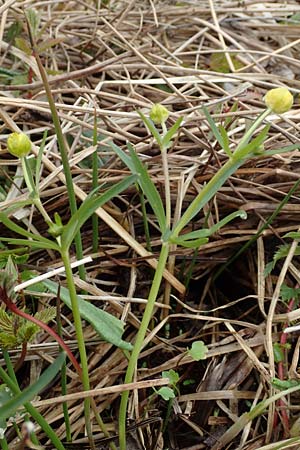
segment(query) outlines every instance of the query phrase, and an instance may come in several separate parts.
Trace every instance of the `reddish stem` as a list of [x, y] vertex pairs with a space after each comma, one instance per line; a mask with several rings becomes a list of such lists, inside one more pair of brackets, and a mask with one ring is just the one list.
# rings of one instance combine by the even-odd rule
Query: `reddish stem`
[[21, 310], [8, 298], [6, 293], [4, 289], [0, 288], [0, 297], [10, 311], [21, 317], [22, 317], [37, 325], [37, 326], [41, 328], [54, 338], [58, 343], [62, 349], [66, 352], [69, 358], [80, 377], [82, 376], [82, 371], [80, 366], [77, 360], [69, 347], [57, 333], [51, 329], [48, 325], [36, 318], [28, 314]]
[[23, 342], [22, 347], [21, 354], [14, 367], [15, 374], [20, 368], [21, 368], [25, 359], [27, 352], [27, 342]]

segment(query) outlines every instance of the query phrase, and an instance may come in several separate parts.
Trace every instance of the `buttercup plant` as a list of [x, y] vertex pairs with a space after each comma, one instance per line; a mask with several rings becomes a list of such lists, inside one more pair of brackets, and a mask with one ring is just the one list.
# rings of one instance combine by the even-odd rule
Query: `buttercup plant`
[[[271, 91], [265, 96], [266, 109], [253, 123], [245, 133], [234, 151], [229, 147], [229, 138], [224, 128], [218, 128], [205, 106], [203, 110], [204, 114], [216, 139], [228, 156], [228, 160], [202, 189], [183, 214], [179, 221], [171, 226], [171, 205], [169, 193], [168, 172], [166, 156], [166, 151], [171, 144], [171, 140], [181, 125], [182, 118], [178, 119], [172, 127], [168, 130], [165, 123], [168, 117], [167, 109], [161, 105], [154, 105], [148, 118], [140, 112], [140, 116], [156, 141], [161, 151], [165, 181], [165, 208], [159, 194], [146, 169], [137, 156], [133, 147], [128, 143], [129, 156], [114, 143], [110, 143], [112, 148], [133, 173], [137, 176], [137, 180], [155, 215], [161, 232], [161, 249], [156, 270], [142, 319], [129, 360], [124, 382], [128, 383], [132, 382], [134, 373], [152, 315], [155, 302], [157, 298], [163, 275], [164, 270], [168, 261], [170, 245], [174, 243], [188, 248], [197, 248], [207, 242], [209, 237], [230, 221], [237, 217], [246, 218], [246, 213], [242, 211], [236, 211], [223, 219], [212, 227], [181, 234], [184, 229], [191, 221], [213, 197], [232, 174], [248, 159], [255, 156], [260, 152], [269, 130], [270, 125], [265, 125], [255, 138], [255, 133], [264, 120], [271, 112], [282, 113], [290, 109], [292, 105], [292, 96], [288, 90], [279, 88]], [[126, 450], [126, 417], [129, 391], [122, 392], [119, 416], [119, 440], [120, 450]], [[159, 132], [155, 125], [161, 125], [163, 133]]]
[[[129, 176], [109, 189], [102, 195], [93, 192], [88, 196], [75, 213], [73, 213], [68, 223], [64, 226], [58, 214], [54, 213], [54, 221], [50, 218], [41, 201], [39, 191], [39, 166], [34, 177], [27, 159], [28, 154], [31, 148], [31, 143], [28, 137], [23, 133], [13, 133], [8, 137], [7, 147], [10, 152], [21, 159], [25, 183], [29, 192], [29, 197], [24, 204], [33, 204], [38, 210], [49, 227], [48, 231], [53, 236], [54, 240], [49, 239], [27, 231], [9, 219], [8, 213], [0, 212], [0, 221], [17, 234], [27, 239], [11, 238], [0, 238], [14, 245], [22, 245], [34, 248], [46, 249], [59, 252], [64, 266], [70, 302], [76, 334], [81, 365], [77, 361], [59, 336], [45, 324], [36, 318], [28, 316], [28, 314], [19, 310], [7, 294], [6, 290], [0, 288], [1, 299], [12, 312], [36, 324], [53, 336], [67, 353], [81, 378], [84, 390], [89, 390], [90, 386], [86, 350], [81, 320], [81, 312], [74, 282], [70, 258], [70, 246], [81, 227], [94, 212], [99, 207], [131, 185], [135, 180], [135, 176]], [[129, 349], [131, 345], [119, 339], [122, 332], [122, 322], [103, 311], [106, 321], [111, 320], [111, 326], [115, 328], [107, 338], [114, 343], [118, 343], [122, 347]], [[94, 448], [90, 417], [90, 398], [85, 398], [84, 403], [84, 409], [87, 431], [91, 447]], [[96, 418], [101, 428], [105, 427], [94, 406], [93, 408]], [[19, 208], [24, 202], [15, 202], [13, 209]], [[37, 161], [37, 166], [41, 161], [42, 144]], [[81, 308], [84, 312], [87, 308], [81, 300]], [[94, 314], [94, 320], [98, 320], [96, 316], [100, 311], [96, 310]], [[88, 318], [93, 315], [88, 312]], [[110, 446], [115, 449], [114, 444]]]

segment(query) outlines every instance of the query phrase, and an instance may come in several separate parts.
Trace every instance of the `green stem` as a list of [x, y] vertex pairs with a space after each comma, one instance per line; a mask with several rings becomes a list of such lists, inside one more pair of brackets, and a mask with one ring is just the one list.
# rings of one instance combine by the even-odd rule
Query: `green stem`
[[[67, 284], [71, 301], [74, 324], [77, 340], [80, 357], [82, 373], [81, 377], [84, 390], [89, 390], [90, 386], [86, 350], [83, 331], [80, 313], [79, 308], [77, 301], [77, 295], [75, 285], [73, 279], [73, 275], [68, 250], [61, 250], [61, 256], [65, 269]], [[91, 447], [94, 448], [92, 436], [91, 422], [90, 417], [90, 398], [86, 398], [84, 401], [84, 411], [86, 428], [90, 443]]]
[[[93, 239], [92, 248], [95, 253], [98, 251], [99, 233], [99, 229], [98, 222], [99, 224], [98, 215], [94, 213], [92, 217], [92, 233]], [[96, 147], [94, 153], [93, 151], [92, 160], [92, 190], [96, 189], [98, 186], [98, 156], [97, 147]], [[95, 111], [94, 119], [93, 142], [93, 146], [97, 146], [97, 118], [96, 113]]]
[[[124, 382], [125, 384], [132, 382], [133, 377], [136, 366], [143, 344], [149, 323], [151, 319], [155, 302], [157, 298], [158, 293], [161, 283], [169, 252], [169, 246], [167, 243], [163, 243], [155, 274], [142, 320], [137, 334], [135, 343], [129, 360]], [[124, 391], [121, 397], [121, 401], [119, 413], [119, 444], [120, 450], [126, 450], [126, 414], [129, 395], [129, 391]]]
[[9, 450], [8, 444], [5, 438], [1, 439], [0, 438], [0, 442], [1, 448], [3, 450]]
[[[77, 211], [77, 207], [72, 175], [69, 163], [67, 148], [65, 140], [60, 123], [54, 100], [45, 69], [44, 68], [40, 59], [30, 28], [29, 23], [28, 25], [29, 34], [33, 51], [40, 73], [46, 94], [51, 112], [52, 119], [57, 137], [57, 140], [61, 156], [68, 194], [71, 213], [73, 215]], [[78, 232], [75, 237], [76, 256], [79, 260], [83, 258], [82, 242], [80, 232]], [[85, 269], [83, 264], [78, 268], [81, 279], [85, 279]]]
[[145, 234], [146, 240], [146, 249], [150, 252], [152, 251], [151, 246], [151, 240], [150, 235], [149, 226], [147, 218], [147, 213], [146, 209], [145, 200], [144, 194], [142, 190], [137, 183], [137, 189], [139, 193], [141, 208], [142, 215], [144, 227]]
[[[163, 172], [165, 181], [164, 186], [165, 184], [165, 205], [166, 223], [166, 227], [170, 229], [171, 219], [171, 202], [170, 183], [169, 176], [168, 163], [168, 159], [167, 148], [162, 145], [160, 149], [161, 150], [163, 167]], [[162, 123], [163, 135], [167, 134], [167, 129], [165, 123]], [[162, 139], [163, 141], [163, 136]]]
[[[70, 420], [67, 402], [63, 402], [62, 406], [64, 418], [66, 434], [66, 439], [67, 443], [72, 441], [71, 430]], [[61, 369], [61, 389], [62, 395], [66, 395], [67, 393], [67, 381], [66, 362], [64, 362]], [[59, 301], [60, 302], [59, 294], [58, 292], [57, 301], [57, 319], [56, 317], [57, 325], [57, 333], [60, 337], [62, 340], [62, 326]], [[61, 347], [59, 351], [62, 351]]]

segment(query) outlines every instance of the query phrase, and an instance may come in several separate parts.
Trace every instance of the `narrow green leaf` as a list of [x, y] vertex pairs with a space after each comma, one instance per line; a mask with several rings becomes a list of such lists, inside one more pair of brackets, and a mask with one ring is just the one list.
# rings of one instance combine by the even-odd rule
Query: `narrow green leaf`
[[6, 242], [7, 242], [12, 245], [23, 245], [27, 247], [35, 248], [39, 249], [51, 249], [56, 251], [60, 250], [59, 246], [53, 242], [49, 240], [48, 242], [31, 240], [20, 239], [6, 238], [1, 237], [0, 240]]
[[[26, 174], [23, 175], [27, 177], [25, 178], [27, 186], [29, 189], [31, 194], [35, 193], [36, 190], [31, 167], [29, 161], [27, 157], [24, 157], [23, 159], [25, 167], [25, 169], [24, 169], [24, 165], [23, 168], [25, 171], [26, 169]], [[27, 185], [29, 184], [30, 186]]]
[[170, 239], [170, 242], [181, 246], [187, 248], [198, 248], [203, 245], [207, 243], [210, 240], [207, 238], [202, 238], [190, 240], [186, 240], [185, 238], [178, 237], [176, 238]]
[[64, 227], [61, 237], [62, 248], [67, 249], [69, 248], [74, 238], [79, 231], [81, 227], [94, 212], [100, 207], [129, 187], [136, 179], [136, 175], [132, 175], [127, 177], [107, 190], [106, 192], [98, 196], [88, 196], [83, 202], [80, 207], [72, 216], [68, 223]]
[[226, 129], [221, 125], [219, 125], [219, 130], [223, 140], [223, 148], [227, 155], [230, 157], [232, 156], [232, 152], [229, 145], [230, 145], [230, 143], [228, 135]]
[[134, 174], [138, 176], [138, 182], [144, 194], [151, 206], [155, 214], [162, 232], [165, 228], [166, 221], [165, 218], [165, 214], [161, 198], [145, 167], [141, 162], [132, 146], [128, 142], [127, 146], [130, 153], [130, 157], [122, 150], [119, 147], [112, 143], [110, 143], [111, 147], [117, 154], [123, 162], [130, 170]]
[[160, 196], [154, 184], [151, 179], [147, 170], [138, 157], [132, 145], [128, 143], [127, 145], [129, 150], [132, 162], [134, 166], [134, 173], [136, 173], [138, 177], [138, 182], [154, 213], [159, 224], [160, 229], [162, 233], [165, 231], [166, 226], [166, 222], [165, 213], [162, 201]]
[[284, 349], [282, 345], [280, 343], [276, 342], [273, 345], [274, 360], [276, 363], [283, 362], [284, 360], [285, 355], [284, 354]]
[[211, 227], [212, 228], [198, 230], [173, 238], [171, 234], [170, 239], [169, 237], [170, 242], [179, 243], [179, 241], [196, 239], [209, 237], [215, 233], [225, 225], [231, 221], [238, 217], [245, 219], [247, 218], [247, 215], [245, 211], [241, 210], [233, 212]]
[[226, 162], [206, 185], [204, 185], [202, 189], [186, 210], [177, 224], [175, 224], [173, 231], [173, 235], [177, 236], [180, 232], [196, 215], [218, 191], [226, 181], [236, 170], [243, 163], [243, 159], [236, 159], [232, 158], [227, 160]]
[[0, 413], [0, 420], [8, 418], [14, 415], [18, 408], [28, 402], [34, 399], [34, 397], [52, 381], [55, 377], [61, 368], [65, 360], [65, 353], [61, 352], [57, 358], [42, 374], [35, 383], [31, 385], [25, 389], [19, 394], [1, 406]]
[[267, 136], [268, 132], [270, 128], [270, 123], [263, 128], [263, 129], [250, 143], [236, 151], [237, 152], [233, 153], [233, 157], [239, 159], [248, 155], [256, 150], [265, 140]]
[[130, 157], [119, 147], [112, 142], [108, 142], [110, 146], [113, 150], [119, 157], [123, 162], [130, 170], [133, 173], [135, 173], [135, 170], [134, 165]]
[[2, 214], [5, 214], [7, 216], [14, 213], [14, 212], [19, 210], [24, 207], [30, 205], [32, 205], [32, 199], [27, 199], [25, 200], [15, 201], [13, 204], [5, 209], [5, 213]]
[[[91, 303], [84, 300], [79, 296], [77, 296], [78, 305], [81, 317], [90, 323], [98, 334], [107, 342], [111, 343], [125, 350], [132, 350], [132, 345], [121, 338], [124, 331], [124, 323], [114, 316], [102, 310]], [[60, 298], [71, 310], [71, 301], [68, 289], [64, 287], [60, 287]], [[51, 280], [46, 280], [42, 282], [52, 293], [57, 293], [59, 285]]]
[[164, 136], [162, 140], [162, 146], [165, 148], [167, 148], [171, 140], [179, 128], [182, 122], [183, 118], [181, 117], [179, 118], [178, 118], [174, 124], [167, 132]]
[[300, 148], [300, 144], [298, 143], [281, 148], [282, 149], [267, 150], [263, 152], [263, 156], [270, 156], [283, 153], [290, 152], [292, 151]]
[[213, 133], [215, 138], [218, 142], [222, 149], [223, 148], [225, 150], [224, 146], [224, 142], [222, 136], [219, 131], [217, 126], [214, 121], [208, 110], [204, 105], [202, 108], [205, 116]]
[[146, 117], [141, 111], [138, 111], [138, 113], [145, 124], [155, 139], [160, 148], [162, 147], [162, 140], [161, 136], [158, 131], [155, 125], [151, 119]]
[[[16, 233], [29, 239], [32, 239], [36, 241], [40, 241], [42, 243], [49, 245], [54, 245], [55, 247], [55, 243], [54, 243], [48, 239], [38, 235], [36, 235], [27, 231], [15, 223], [7, 217], [5, 213], [0, 213], [0, 222], [1, 222], [8, 228]], [[4, 240], [6, 239], [1, 239]], [[46, 247], [49, 248], [51, 247]]]

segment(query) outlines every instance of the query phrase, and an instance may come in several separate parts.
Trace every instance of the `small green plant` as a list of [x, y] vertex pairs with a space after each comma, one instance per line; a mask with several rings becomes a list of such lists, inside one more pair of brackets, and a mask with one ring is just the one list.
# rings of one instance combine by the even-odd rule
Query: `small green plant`
[[[287, 89], [278, 88], [270, 90], [266, 97], [266, 109], [252, 124], [247, 130], [234, 150], [230, 146], [230, 140], [225, 128], [218, 127], [207, 109], [203, 106], [203, 111], [207, 121], [218, 143], [228, 156], [228, 160], [202, 189], [176, 223], [171, 224], [171, 208], [167, 153], [173, 138], [179, 129], [182, 122], [182, 118], [177, 119], [173, 125], [167, 130], [166, 122], [168, 118], [168, 113], [163, 105], [154, 105], [148, 118], [140, 111], [140, 116], [156, 141], [161, 152], [165, 183], [165, 206], [145, 167], [138, 157], [133, 147], [128, 143], [128, 154], [111, 142], [111, 147], [136, 177], [139, 185], [145, 197], [148, 201], [154, 213], [161, 232], [161, 250], [158, 263], [141, 323], [129, 361], [125, 377], [125, 383], [131, 382], [151, 317], [169, 255], [170, 247], [173, 244], [191, 248], [197, 248], [206, 243], [211, 236], [223, 226], [237, 217], [246, 218], [246, 213], [242, 211], [233, 212], [211, 228], [206, 228], [190, 232], [185, 230], [187, 226], [192, 220], [213, 197], [230, 176], [248, 159], [261, 154], [264, 142], [268, 134], [269, 125], [265, 125], [260, 132], [256, 135], [257, 130], [271, 112], [280, 113], [287, 111], [291, 108], [294, 99]], [[119, 438], [120, 450], [126, 450], [126, 415], [129, 392], [125, 391], [122, 395], [119, 416]], [[161, 131], [156, 127], [160, 125]]]

